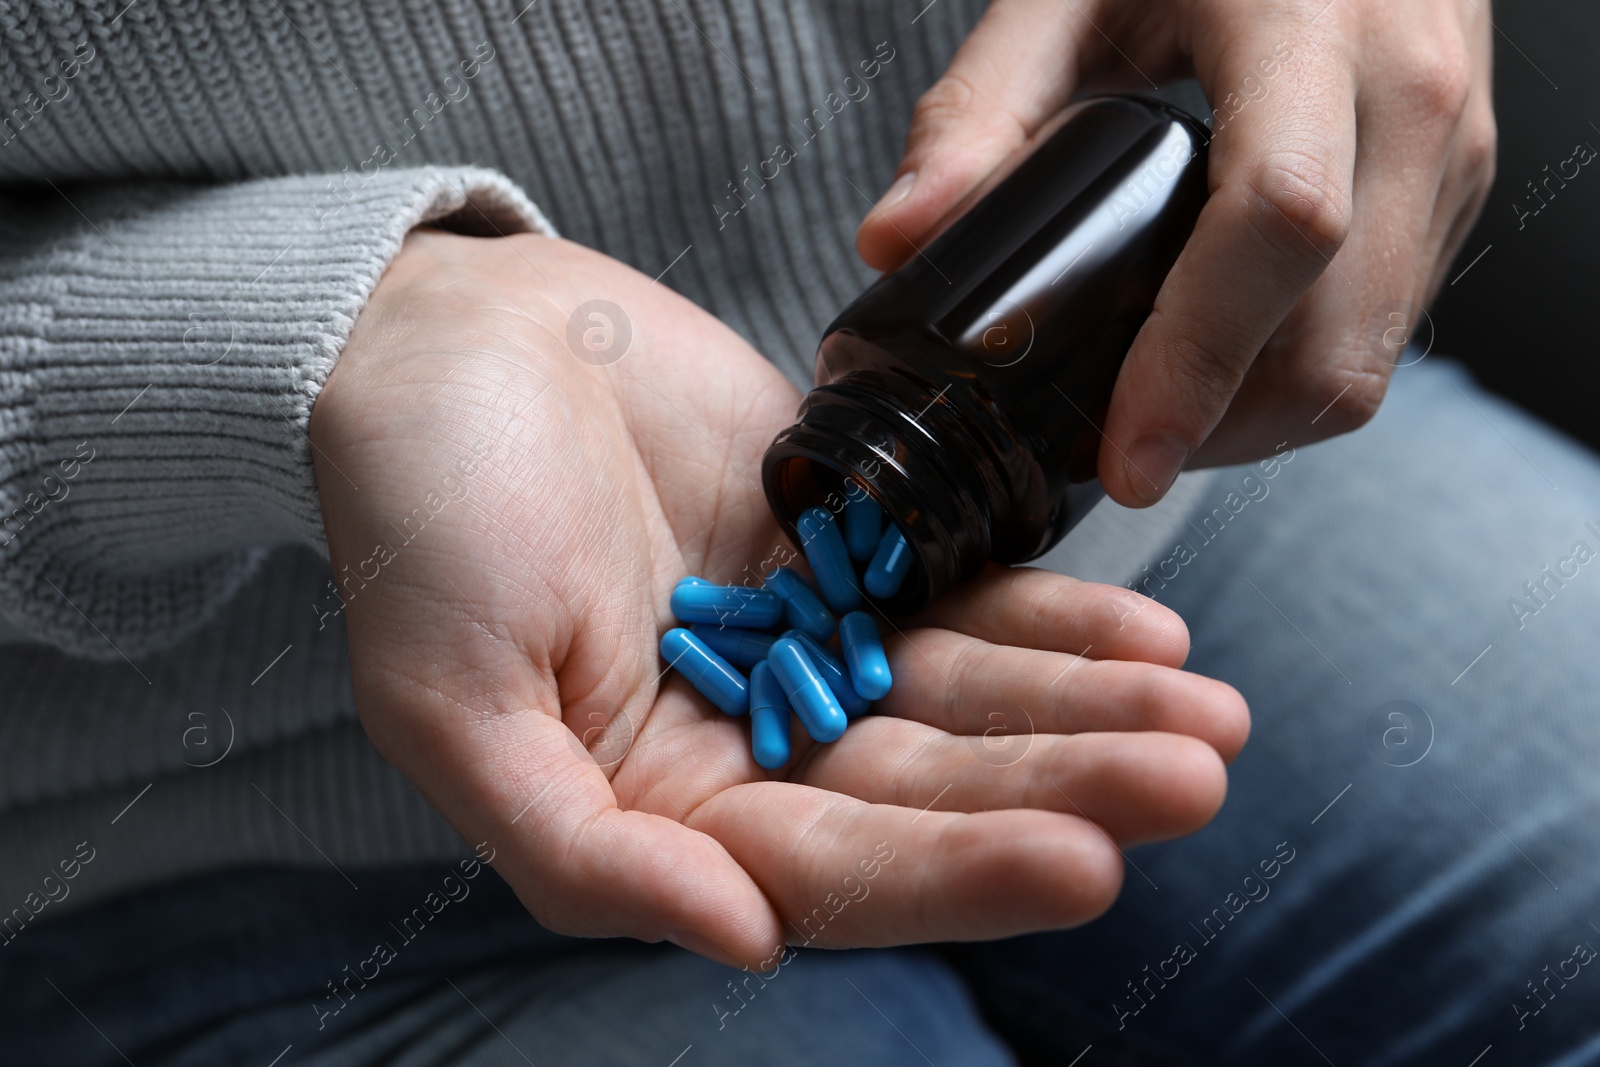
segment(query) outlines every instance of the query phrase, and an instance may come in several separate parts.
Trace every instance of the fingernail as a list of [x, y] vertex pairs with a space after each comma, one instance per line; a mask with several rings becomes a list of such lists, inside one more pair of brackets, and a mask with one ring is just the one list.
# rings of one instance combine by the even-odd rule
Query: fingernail
[[894, 181], [875, 206], [873, 210], [886, 212], [908, 197], [915, 182], [917, 175], [915, 171], [910, 171], [901, 175]]
[[1139, 499], [1151, 504], [1160, 500], [1180, 472], [1190, 453], [1188, 446], [1173, 434], [1160, 433], [1140, 439], [1125, 457], [1125, 475], [1130, 487]]

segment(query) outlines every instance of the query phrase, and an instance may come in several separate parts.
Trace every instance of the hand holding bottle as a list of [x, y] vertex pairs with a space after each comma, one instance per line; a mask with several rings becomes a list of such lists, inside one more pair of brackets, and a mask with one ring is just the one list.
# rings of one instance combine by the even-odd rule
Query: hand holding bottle
[[1099, 471], [1109, 496], [1127, 506], [1158, 500], [1182, 466], [1240, 462], [1355, 428], [1374, 414], [1400, 354], [1383, 347], [1391, 311], [1427, 303], [1483, 205], [1492, 180], [1495, 130], [1490, 93], [1490, 27], [1483, 6], [1468, 0], [1302, 0], [1273, 6], [1230, 0], [1145, 4], [996, 0], [915, 113], [897, 181], [861, 225], [857, 247], [870, 265], [889, 270], [928, 242], [964, 196], [1083, 87], [1148, 90], [1153, 83], [1194, 72], [1215, 109], [1210, 158], [1211, 197], [1123, 367], [1105, 424]]

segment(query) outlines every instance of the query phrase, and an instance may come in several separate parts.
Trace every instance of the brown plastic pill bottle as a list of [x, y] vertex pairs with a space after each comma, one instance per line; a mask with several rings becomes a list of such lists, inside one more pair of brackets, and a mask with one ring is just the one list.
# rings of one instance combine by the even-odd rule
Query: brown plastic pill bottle
[[1121, 363], [1206, 200], [1206, 128], [1189, 114], [1155, 99], [1119, 95], [1090, 98], [1070, 106], [968, 200], [957, 219], [926, 247], [864, 292], [827, 327], [816, 359], [815, 387], [802, 401], [795, 424], [777, 435], [763, 459], [763, 482], [772, 510], [798, 545], [795, 522], [807, 508], [821, 504], [838, 513], [847, 495], [870, 494], [904, 533], [916, 559], [900, 591], [879, 605], [888, 611], [914, 611], [988, 562], [1021, 563], [1050, 550], [1103, 495], [1095, 473], [1104, 416]]

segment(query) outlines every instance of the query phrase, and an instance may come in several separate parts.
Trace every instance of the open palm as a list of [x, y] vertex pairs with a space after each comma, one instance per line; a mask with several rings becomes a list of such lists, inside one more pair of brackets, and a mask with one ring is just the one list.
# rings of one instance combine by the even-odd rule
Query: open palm
[[[783, 377], [715, 318], [608, 257], [550, 237], [473, 238], [415, 233], [374, 293], [315, 408], [312, 431], [330, 553], [345, 594], [355, 696], [367, 734], [466, 838], [495, 848], [495, 866], [541, 923], [563, 933], [673, 941], [723, 962], [766, 967], [786, 940], [840, 946], [997, 937], [1086, 921], [1110, 905], [1122, 880], [1117, 845], [1192, 831], [1222, 803], [1225, 769], [1249, 728], [1243, 701], [1227, 686], [1177, 670], [1188, 648], [1180, 620], [1134, 593], [1033, 570], [993, 569], [890, 635], [895, 690], [832, 745], [799, 744], [786, 769], [766, 772], [749, 755], [748, 722], [719, 714], [658, 659], [672, 585], [686, 573], [735, 582], [785, 544], [758, 486], [759, 456], [799, 399]], [[569, 339], [569, 316], [596, 299], [610, 302], [593, 322], [592, 348]]]

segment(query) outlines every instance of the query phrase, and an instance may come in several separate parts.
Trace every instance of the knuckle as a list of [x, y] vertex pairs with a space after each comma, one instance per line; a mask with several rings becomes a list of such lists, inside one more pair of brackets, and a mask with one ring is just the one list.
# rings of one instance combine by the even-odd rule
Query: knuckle
[[948, 698], [956, 698], [957, 694], [981, 691], [991, 652], [997, 647], [984, 642], [964, 641], [955, 644], [946, 663], [946, 673], [953, 684], [946, 686], [944, 696]]
[[912, 138], [916, 139], [919, 135], [934, 131], [952, 122], [971, 116], [978, 94], [974, 86], [960, 75], [946, 72], [918, 100], [914, 109], [911, 124]]
[[1460, 158], [1461, 165], [1475, 186], [1486, 188], [1493, 184], [1496, 168], [1496, 154], [1498, 142], [1497, 126], [1491, 110], [1484, 108], [1480, 114], [1468, 120], [1461, 139]]
[[983, 145], [993, 144], [1009, 148], [1026, 140], [1029, 130], [1022, 118], [1004, 107], [995, 105], [965, 74], [947, 72], [918, 99], [913, 111], [903, 155], [914, 162], [934, 148], [947, 131], [962, 130], [962, 138], [975, 137]]
[[1022, 582], [1013, 587], [1015, 598], [1006, 608], [1006, 618], [1021, 621], [1019, 636], [1031, 647], [1043, 647], [1051, 638], [1061, 614], [1060, 598], [1052, 583], [1038, 582]]
[[1131, 626], [1137, 631], [1149, 623], [1149, 601], [1141, 595], [1123, 587], [1107, 585], [1093, 588], [1094, 597], [1087, 605], [1084, 614], [1088, 624], [1085, 628], [1088, 632], [1114, 632], [1127, 630]]
[[1203, 739], [1211, 743], [1226, 762], [1231, 762], [1245, 746], [1251, 731], [1251, 718], [1248, 705], [1244, 697], [1231, 687], [1219, 682], [1209, 694], [1209, 715], [1207, 735]]
[[1133, 673], [1135, 680], [1129, 698], [1129, 705], [1140, 714], [1148, 729], [1175, 731], [1192, 706], [1192, 676], [1169, 670], [1150, 664], [1136, 663], [1124, 668]]
[[1351, 195], [1329, 171], [1327, 164], [1310, 153], [1282, 149], [1272, 154], [1257, 168], [1249, 183], [1256, 195], [1251, 198], [1253, 224], [1277, 247], [1297, 258], [1331, 259], [1349, 236], [1352, 219]]
[[1312, 412], [1322, 412], [1316, 426], [1331, 436], [1355, 430], [1369, 422], [1377, 412], [1386, 394], [1389, 378], [1380, 368], [1368, 366], [1332, 366], [1309, 377], [1303, 405]]
[[1414, 51], [1402, 61], [1402, 80], [1400, 88], [1404, 98], [1420, 113], [1424, 120], [1454, 124], [1465, 113], [1472, 88], [1472, 60], [1463, 41], [1434, 40]]
[[1236, 346], [1224, 346], [1205, 339], [1220, 335], [1200, 322], [1180, 332], [1180, 341], [1172, 359], [1165, 361], [1166, 367], [1177, 382], [1179, 394], [1191, 397], [1206, 430], [1211, 425], [1207, 413], [1218, 416], [1230, 403], [1255, 353]]

